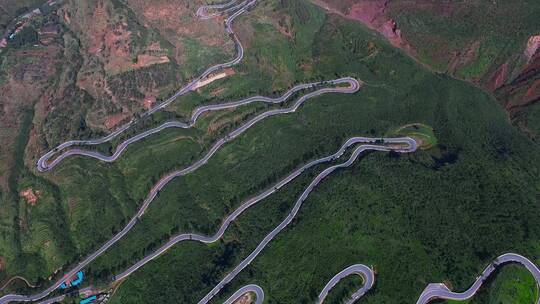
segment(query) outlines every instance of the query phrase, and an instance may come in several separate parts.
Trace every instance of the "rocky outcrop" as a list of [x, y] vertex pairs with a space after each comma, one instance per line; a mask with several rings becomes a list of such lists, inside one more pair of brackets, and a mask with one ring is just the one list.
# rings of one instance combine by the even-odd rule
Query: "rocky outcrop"
[[530, 37], [527, 43], [527, 46], [525, 50], [525, 55], [527, 58], [529, 62], [537, 52], [540, 47], [540, 35], [536, 35]]
[[389, 0], [369, 0], [367, 1], [362, 1], [352, 4], [349, 10], [346, 14], [346, 18], [357, 20], [380, 33], [387, 38], [390, 43], [395, 46], [402, 49], [411, 54], [415, 52], [408, 42], [404, 39], [396, 21], [388, 17], [386, 13], [386, 10], [389, 4]]

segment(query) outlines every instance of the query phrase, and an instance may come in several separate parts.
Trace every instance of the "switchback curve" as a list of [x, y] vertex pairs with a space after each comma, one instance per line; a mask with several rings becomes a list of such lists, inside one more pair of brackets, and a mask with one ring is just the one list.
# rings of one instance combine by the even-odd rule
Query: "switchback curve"
[[[284, 102], [296, 93], [304, 90], [326, 85], [337, 85], [345, 83], [349, 83], [349, 88], [340, 87], [333, 89], [332, 93], [355, 93], [360, 87], [360, 83], [354, 78], [347, 77], [334, 80], [303, 84], [298, 85], [292, 88], [279, 97], [275, 98], [260, 96], [255, 96], [240, 100], [225, 103], [209, 105], [199, 107], [194, 110], [188, 123], [177, 121], [169, 121], [161, 125], [138, 134], [126, 140], [118, 145], [114, 153], [109, 156], [95, 151], [79, 149], [75, 148], [67, 150], [50, 162], [50, 158], [55, 155], [57, 150], [51, 150], [40, 158], [37, 163], [37, 167], [40, 172], [43, 172], [51, 170], [66, 158], [73, 156], [83, 156], [92, 158], [109, 163], [116, 161], [130, 145], [169, 128], [178, 128], [185, 129], [192, 128], [203, 113], [234, 108], [252, 103], [259, 102], [270, 104], [276, 104]], [[321, 89], [316, 91], [312, 92], [312, 97], [331, 92], [325, 89]], [[271, 111], [268, 111], [266, 115], [271, 116]]]
[[[241, 262], [230, 272], [205, 296], [197, 304], [207, 304], [222, 288], [233, 280], [244, 268], [248, 266], [277, 235], [290, 224], [297, 214], [306, 199], [320, 182], [335, 171], [339, 169], [351, 166], [362, 153], [366, 151], [394, 151], [400, 153], [408, 153], [416, 151], [417, 147], [417, 143], [411, 138], [401, 138], [399, 139], [384, 139], [384, 143], [389, 143], [389, 146], [365, 144], [358, 147], [353, 151], [351, 157], [346, 161], [340, 164], [329, 167], [316, 176], [303, 192], [297, 200], [288, 216], [263, 239], [252, 253]], [[392, 144], [396, 145], [404, 144], [409, 145], [405, 148], [392, 146]]]
[[[93, 146], [105, 143], [110, 141], [126, 131], [142, 119], [151, 115], [169, 105], [179, 97], [184, 95], [191, 91], [198, 82], [216, 71], [236, 65], [244, 58], [244, 49], [238, 37], [232, 28], [232, 24], [235, 19], [257, 3], [257, 0], [244, 1], [233, 8], [237, 10], [225, 20], [225, 27], [227, 32], [232, 38], [236, 46], [237, 54], [231, 61], [213, 66], [204, 71], [204, 72], [174, 94], [169, 98], [146, 112], [138, 119], [133, 118], [127, 123], [123, 125], [108, 135], [98, 139], [88, 140], [70, 140], [59, 145], [45, 154], [38, 160], [36, 165], [39, 172], [44, 172], [52, 169], [46, 163], [53, 155], [60, 151], [73, 146]], [[232, 10], [226, 10], [211, 17], [214, 17], [228, 13]], [[231, 1], [232, 4], [237, 1]], [[202, 19], [211, 19], [209, 18]]]
[[259, 286], [254, 284], [250, 284], [245, 286], [241, 288], [228, 298], [223, 304], [231, 304], [235, 303], [238, 299], [247, 293], [251, 292], [255, 294], [256, 295], [256, 299], [254, 304], [262, 304], [264, 299], [264, 293], [263, 289]]
[[[427, 286], [422, 293], [416, 303], [419, 304], [426, 304], [436, 299], [447, 300], [464, 301], [470, 299], [475, 295], [486, 280], [492, 275], [496, 268], [504, 264], [513, 263], [517, 263], [523, 265], [532, 274], [536, 281], [538, 289], [540, 286], [540, 270], [532, 261], [521, 255], [513, 253], [507, 253], [498, 257], [490, 264], [486, 268], [477, 278], [470, 288], [463, 292], [451, 292], [446, 285], [442, 283], [432, 283]], [[537, 300], [537, 304], [540, 304], [540, 296]]]
[[[208, 236], [191, 233], [183, 233], [172, 237], [169, 241], [153, 252], [143, 258], [121, 273], [115, 276], [114, 280], [118, 281], [123, 279], [130, 275], [144, 265], [159, 256], [178, 243], [186, 241], [196, 241], [208, 244], [213, 243], [220, 240], [232, 222], [236, 220], [242, 213], [262, 200], [268, 197], [284, 186], [288, 184], [307, 170], [317, 165], [335, 160], [340, 158], [351, 145], [362, 143], [366, 144], [359, 147], [357, 150], [365, 146], [359, 153], [366, 150], [388, 151], [393, 150], [399, 152], [406, 153], [415, 151], [417, 148], [416, 142], [411, 138], [406, 137], [402, 138], [377, 138], [353, 137], [346, 141], [337, 152], [331, 155], [312, 161], [296, 170], [284, 178], [257, 195], [243, 202], [235, 211], [225, 218], [217, 232], [214, 235]], [[390, 145], [400, 145], [405, 144], [409, 148], [391, 148], [380, 145], [373, 145], [381, 141]]]
[[364, 295], [373, 287], [375, 279], [375, 275], [371, 267], [361, 264], [355, 264], [346, 268], [337, 274], [326, 284], [321, 292], [318, 297], [318, 304], [322, 304], [328, 295], [330, 290], [335, 287], [337, 283], [346, 277], [352, 275], [359, 275], [363, 280], [363, 286], [356, 291], [346, 303], [349, 304], [353, 304]]

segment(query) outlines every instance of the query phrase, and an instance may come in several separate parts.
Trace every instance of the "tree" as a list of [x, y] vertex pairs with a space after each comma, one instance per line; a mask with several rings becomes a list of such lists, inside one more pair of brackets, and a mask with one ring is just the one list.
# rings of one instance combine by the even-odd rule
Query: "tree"
[[21, 31], [14, 36], [13, 41], [13, 46], [17, 48], [20, 47], [27, 45], [32, 45], [37, 43], [38, 39], [38, 34], [34, 29], [33, 27], [24, 27]]

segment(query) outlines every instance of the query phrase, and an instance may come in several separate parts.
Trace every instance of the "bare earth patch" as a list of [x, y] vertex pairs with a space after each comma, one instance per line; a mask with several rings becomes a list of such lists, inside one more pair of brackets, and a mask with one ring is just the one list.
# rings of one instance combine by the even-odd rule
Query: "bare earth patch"
[[[386, 11], [390, 0], [376, 0], [356, 1], [346, 0], [342, 3], [338, 3], [343, 7], [340, 8], [335, 6], [335, 1], [325, 0], [312, 0], [313, 3], [331, 12], [352, 20], [360, 21], [361, 22], [370, 28], [384, 35], [390, 43], [396, 47], [400, 48], [414, 56], [415, 52], [408, 42], [404, 38], [396, 22], [388, 17]], [[348, 7], [348, 10], [342, 11], [344, 7]]]
[[35, 191], [31, 188], [27, 188], [19, 193], [20, 197], [24, 198], [29, 205], [33, 206], [37, 205], [37, 202], [42, 193], [39, 190]]
[[204, 79], [198, 81], [194, 88], [194, 90], [196, 90], [209, 84], [217, 80], [222, 79], [235, 74], [235, 71], [231, 68], [230, 68], [217, 73], [215, 73], [210, 75]]
[[137, 63], [132, 66], [137, 69], [138, 68], [147, 67], [156, 64], [170, 63], [170, 59], [166, 56], [155, 56], [143, 54], [137, 56]]
[[130, 117], [130, 114], [128, 113], [117, 113], [119, 114], [109, 115], [105, 121], [105, 127], [110, 130], [115, 128], [117, 126], [123, 121], [129, 117]]
[[233, 53], [234, 47], [229, 38], [223, 29], [222, 20], [219, 18], [201, 21], [195, 15], [196, 10], [204, 1], [188, 1], [166, 0], [147, 1], [143, 0], [128, 0], [129, 5], [145, 26], [157, 29], [164, 38], [174, 45], [174, 52], [173, 56], [176, 62], [181, 64], [185, 62], [186, 58], [185, 38], [193, 39], [205, 46], [216, 47], [221, 49], [225, 48], [227, 52]]
[[458, 69], [466, 65], [474, 60], [478, 55], [481, 44], [481, 41], [475, 41], [469, 46], [463, 50], [458, 51], [453, 53], [453, 58], [450, 60], [449, 69], [450, 73], [455, 73]]
[[236, 301], [235, 302], [234, 304], [251, 304], [255, 301], [253, 301], [253, 297], [251, 293], [246, 293], [248, 294], [245, 294]]
[[508, 63], [505, 63], [499, 67], [494, 74], [488, 84], [488, 89], [492, 91], [494, 91], [504, 85], [507, 79], [508, 73]]
[[143, 108], [146, 110], [150, 110], [152, 108], [156, 101], [156, 97], [154, 96], [148, 96], [144, 99], [143, 104]]
[[525, 52], [525, 55], [529, 61], [532, 59], [532, 58], [537, 52], [540, 47], [540, 35], [536, 35], [529, 38]]

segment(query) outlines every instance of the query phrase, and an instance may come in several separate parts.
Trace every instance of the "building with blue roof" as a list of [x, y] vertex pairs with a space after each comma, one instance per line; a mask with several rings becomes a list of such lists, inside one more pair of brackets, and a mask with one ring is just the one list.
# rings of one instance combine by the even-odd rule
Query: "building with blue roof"
[[97, 296], [94, 295], [80, 301], [79, 304], [86, 304], [94, 302], [96, 299], [97, 301]]

